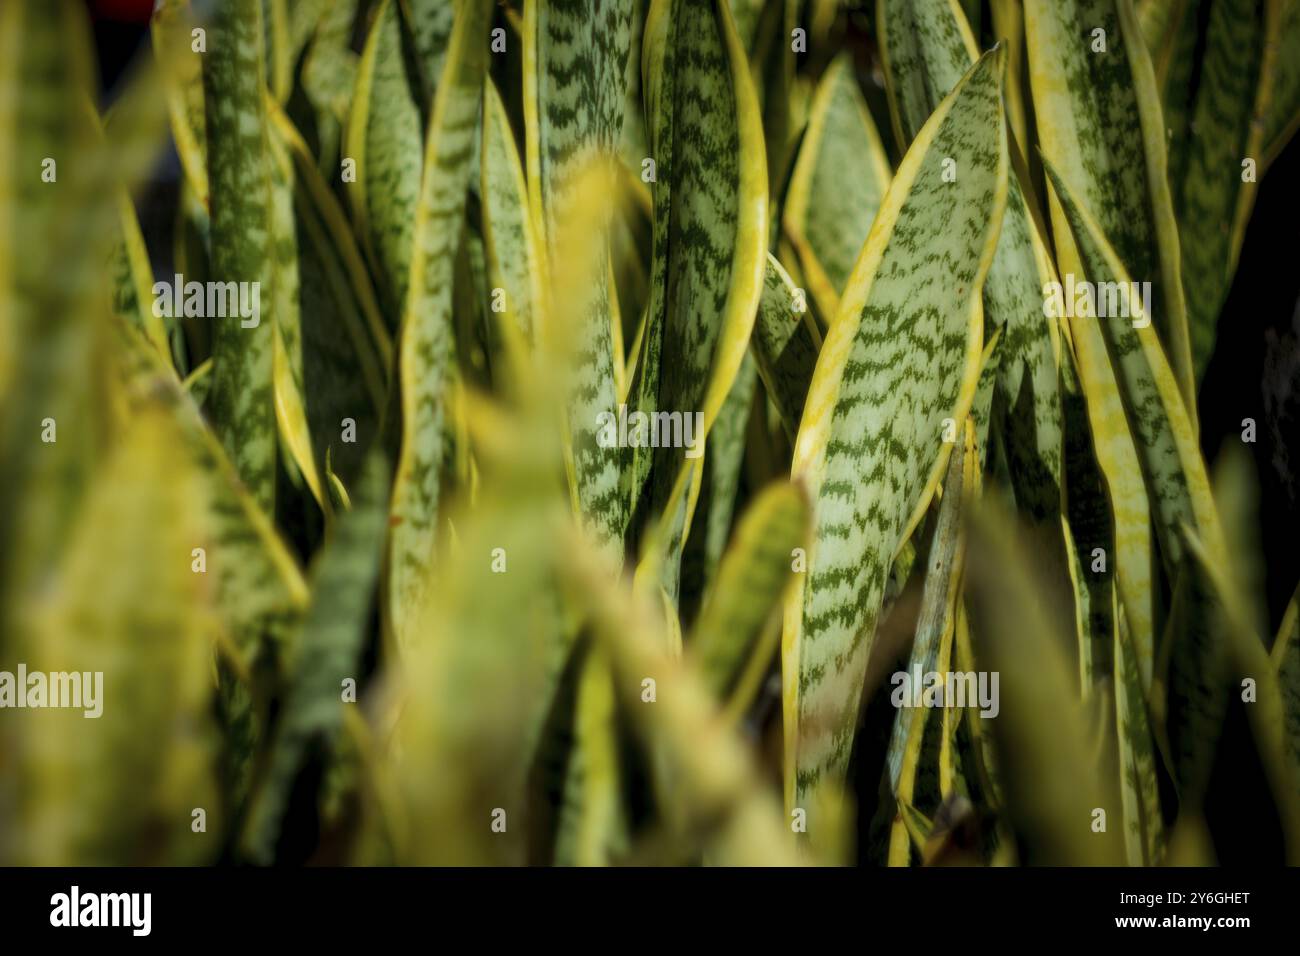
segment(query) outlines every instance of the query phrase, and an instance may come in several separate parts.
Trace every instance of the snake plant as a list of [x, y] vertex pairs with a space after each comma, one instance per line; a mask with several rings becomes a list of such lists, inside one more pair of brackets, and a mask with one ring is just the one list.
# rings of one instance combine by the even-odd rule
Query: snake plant
[[1300, 124], [1300, 1], [1246, 0], [158, 0], [131, 69], [101, 91], [89, 15], [75, 0], [0, 5], [0, 760], [0, 863], [669, 864], [1214, 863], [1243, 827], [1241, 808], [1270, 808], [1250, 831], [1257, 854], [1300, 863], [1300, 601], [1266, 603], [1261, 526], [1288, 518], [1259, 508], [1255, 413], [1223, 447], [1207, 447], [1203, 383], [1236, 319], [1228, 305], [1260, 184]]

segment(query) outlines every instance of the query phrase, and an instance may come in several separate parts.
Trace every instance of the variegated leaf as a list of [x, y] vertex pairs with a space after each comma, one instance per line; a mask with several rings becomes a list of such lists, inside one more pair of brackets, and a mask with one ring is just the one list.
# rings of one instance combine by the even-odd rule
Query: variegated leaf
[[[712, 426], [743, 362], [761, 294], [767, 237], [767, 181], [757, 104], [727, 3], [716, 0], [655, 0], [647, 17], [645, 71], [651, 149], [657, 164], [650, 305], [638, 368], [637, 409], [645, 414], [698, 415], [706, 433]], [[682, 469], [693, 465], [684, 448], [635, 449], [632, 478], [634, 496], [652, 461], [651, 513], [663, 511]], [[669, 556], [664, 583], [672, 595], [676, 590], [675, 560]]]
[[244, 848], [255, 862], [268, 863], [273, 857], [275, 835], [279, 833], [294, 780], [313, 742], [329, 745], [342, 726], [345, 680], [352, 679], [354, 691], [386, 529], [387, 467], [381, 452], [373, 451], [358, 484], [355, 507], [337, 522], [333, 538], [324, 545], [313, 574], [312, 600], [292, 649], [287, 696], [278, 716], [264, 780], [252, 803], [244, 834]]
[[[1166, 135], [1154, 73], [1131, 0], [1025, 0], [1025, 27], [1039, 143], [1042, 155], [1081, 191], [1080, 200], [1096, 213], [1103, 233], [1109, 238], [1129, 274], [1152, 286], [1158, 333], [1194, 423], [1196, 410], [1187, 317], [1180, 271], [1179, 244], [1167, 174]], [[1063, 211], [1054, 203], [1051, 209], [1061, 280], [1080, 271]]]
[[275, 492], [276, 428], [273, 393], [274, 316], [275, 300], [273, 271], [269, 267], [275, 255], [270, 166], [263, 99], [262, 16], [260, 0], [234, 0], [219, 7], [208, 29], [208, 45], [204, 72], [208, 173], [212, 221], [211, 262], [214, 282], [239, 284], [240, 291], [258, 286], [262, 315], [246, 318], [228, 307], [226, 316], [205, 316], [212, 328], [212, 370], [207, 410], [235, 467], [263, 510], [273, 513]]
[[788, 274], [778, 261], [769, 254], [764, 276], [764, 285], [751, 342], [751, 347], [768, 395], [776, 406], [788, 437], [793, 442], [796, 436], [821, 343], [821, 335], [804, 298], [800, 300], [798, 292]]
[[1279, 53], [1268, 48], [1269, 31], [1276, 28], [1276, 0], [1210, 0], [1210, 11], [1205, 33], [1205, 46], [1191, 119], [1181, 180], [1173, 184], [1178, 219], [1193, 365], [1199, 383], [1212, 352], [1219, 313], [1229, 289], [1257, 189], [1258, 169], [1247, 170], [1246, 163], [1259, 164], [1264, 144], [1264, 119], [1271, 98], [1272, 70]]
[[[992, 414], [1004, 448], [1018, 506], [1037, 519], [1054, 523], [1060, 512], [1063, 492], [1061, 470], [1062, 422], [1059, 392], [1059, 336], [1056, 321], [1044, 313], [1044, 290], [1056, 277], [1026, 195], [1023, 173], [1019, 168], [1010, 176], [1007, 208], [996, 253], [983, 289], [986, 320], [992, 327], [1005, 329], [999, 354]], [[877, 9], [887, 83], [896, 130], [903, 144], [911, 141], [919, 127], [975, 59], [975, 41], [962, 13], [951, 0], [882, 0]]]
[[[793, 473], [806, 481], [815, 502], [815, 531], [805, 585], [787, 609], [783, 647], [787, 806], [798, 806], [821, 784], [841, 779], [850, 757], [863, 677], [891, 561], [923, 513], [946, 461], [945, 418], [951, 427], [951, 440], [970, 407], [978, 375], [982, 329], [981, 289], [994, 251], [1006, 198], [1008, 161], [1001, 98], [1002, 53], [985, 55], [944, 100], [914, 140], [887, 193], [820, 354], [796, 444]], [[956, 163], [957, 178], [947, 182], [945, 159]]]
[[418, 80], [410, 74], [403, 52], [404, 22], [399, 10], [399, 0], [385, 0], [376, 16], [360, 60], [344, 149], [344, 161], [355, 162], [355, 179], [347, 183], [358, 230], [380, 281], [387, 314], [392, 322], [407, 301], [417, 204], [421, 196], [423, 125], [421, 114]]
[[752, 502], [741, 519], [687, 645], [687, 657], [699, 671], [702, 681], [722, 703], [737, 694], [752, 696], [755, 688], [743, 686], [743, 678], [761, 679], [776, 648], [778, 607], [791, 579], [795, 548], [806, 547], [810, 510], [804, 492], [796, 485], [781, 483], [770, 486]]
[[[561, 252], [561, 221], [570, 214], [583, 171], [592, 163], [606, 164], [616, 156], [623, 129], [625, 73], [631, 43], [632, 1], [624, 0], [596, 3], [590, 0], [528, 1], [524, 11], [524, 110], [526, 130], [526, 159], [531, 215], [544, 243], [544, 253], [552, 268]], [[621, 478], [621, 450], [602, 447], [598, 435], [601, 415], [617, 414], [618, 399], [611, 323], [613, 291], [608, 284], [607, 216], [601, 216], [594, 234], [581, 250], [568, 250], [583, 257], [587, 273], [583, 288], [563, 289], [565, 311], [579, 318], [568, 410], [571, 471], [575, 500], [584, 519], [613, 548], [621, 551], [621, 540], [629, 511]]]
[[843, 53], [832, 62], [820, 80], [812, 102], [807, 130], [804, 135], [783, 206], [784, 228], [795, 245], [812, 294], [827, 323], [838, 313], [838, 302], [891, 177], [889, 163], [854, 74], [851, 57]]
[[474, 132], [478, 121], [487, 57], [486, 33], [490, 12], [489, 0], [465, 0], [457, 8], [449, 49], [437, 90], [424, 153], [424, 174], [413, 226], [411, 268], [400, 333], [398, 364], [402, 423], [401, 445], [390, 508], [392, 531], [388, 569], [389, 611], [398, 640], [405, 643], [415, 639], [408, 626], [409, 613], [419, 605], [426, 587], [434, 551], [440, 479], [445, 444], [443, 396], [451, 353], [452, 283], [455, 255], [463, 222]]

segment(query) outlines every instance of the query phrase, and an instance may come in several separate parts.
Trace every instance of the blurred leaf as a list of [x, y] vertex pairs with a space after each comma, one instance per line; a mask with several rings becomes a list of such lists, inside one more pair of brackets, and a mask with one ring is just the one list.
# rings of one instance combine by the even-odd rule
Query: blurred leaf
[[[1084, 709], [1074, 688], [1065, 635], [1052, 629], [1051, 590], [1031, 572], [1031, 559], [1015, 536], [1015, 521], [997, 510], [990, 502], [976, 513], [972, 526], [967, 571], [979, 668], [999, 678], [1000, 713], [990, 722], [996, 740], [999, 776], [1005, 792], [1007, 821], [1026, 854], [1022, 862], [1029, 865], [1115, 865], [1123, 861], [1122, 801], [1113, 777], [1101, 772], [1093, 755]], [[1105, 811], [1105, 830], [1098, 831], [1102, 818], [1097, 811]]]
[[209, 181], [207, 155], [207, 127], [202, 54], [194, 50], [195, 42], [191, 32], [199, 26], [188, 0], [159, 0], [151, 20], [153, 49], [162, 73], [173, 139], [186, 179], [203, 208], [209, 208]]
[[106, 446], [111, 419], [105, 369], [96, 358], [109, 342], [107, 264], [118, 227], [117, 184], [86, 102], [92, 99], [93, 67], [90, 32], [84, 8], [70, 0], [44, 4], [6, 4], [0, 11], [0, 152], [0, 492], [11, 505], [0, 510], [0, 605], [7, 608], [43, 580], [75, 526], [79, 501], [91, 481], [97, 453]]
[[276, 427], [272, 382], [277, 299], [273, 258], [275, 251], [271, 170], [263, 106], [262, 15], [260, 0], [233, 0], [218, 7], [209, 26], [204, 82], [208, 139], [207, 159], [212, 219], [211, 262], [214, 282], [240, 284], [241, 291], [259, 283], [262, 314], [251, 327], [235, 308], [230, 316], [206, 316], [212, 326], [213, 364], [207, 410], [238, 473], [264, 511], [274, 511], [276, 447]]
[[1296, 768], [1300, 768], [1300, 587], [1296, 591], [1287, 607], [1273, 644], [1271, 656], [1285, 702], [1285, 724], [1286, 736], [1293, 764]]
[[[711, 861], [720, 865], [788, 865], [796, 861], [789, 831], [782, 827], [778, 800], [758, 782], [748, 754], [729, 725], [718, 720], [710, 695], [691, 670], [664, 651], [669, 643], [654, 623], [656, 616], [616, 584], [609, 567], [585, 544], [573, 541], [566, 573], [592, 613], [594, 628], [612, 663], [616, 689], [647, 743], [659, 747], [664, 760], [657, 766], [659, 800], [672, 802], [667, 816], [675, 821], [672, 836], [706, 850]], [[647, 679], [655, 682], [655, 702], [647, 703], [643, 698]]]
[[287, 696], [276, 723], [264, 778], [253, 801], [244, 836], [245, 850], [255, 862], [270, 863], [293, 783], [312, 746], [319, 743], [328, 746], [341, 729], [345, 704], [342, 688], [347, 678], [360, 683], [358, 670], [386, 528], [387, 467], [380, 453], [372, 452], [358, 486], [356, 506], [337, 522], [333, 538], [324, 545], [313, 573], [312, 600], [293, 647]]
[[757, 670], [760, 680], [776, 648], [778, 608], [790, 584], [794, 548], [806, 547], [809, 516], [807, 499], [799, 486], [783, 482], [771, 485], [757, 497], [742, 516], [687, 645], [688, 657], [697, 668], [702, 684], [710, 690], [719, 702], [735, 701], [727, 707], [733, 718], [740, 715], [756, 688], [744, 686], [743, 677]]
[[1272, 58], [1272, 68], [1270, 105], [1265, 119], [1264, 156], [1260, 164], [1261, 170], [1268, 167], [1300, 128], [1300, 63], [1294, 54], [1300, 42], [1300, 3], [1295, 0], [1266, 0], [1266, 45], [1265, 60]]
[[[82, 708], [35, 713], [22, 717], [19, 820], [23, 849], [19, 860], [27, 865], [209, 863], [217, 857], [221, 807], [215, 787], [210, 660], [214, 595], [206, 577], [191, 570], [191, 550], [206, 537], [200, 476], [190, 463], [177, 459], [178, 428], [156, 402], [138, 410], [129, 430], [100, 471], [46, 595], [29, 606], [24, 626], [27, 646], [12, 648], [31, 671], [75, 672], [82, 680]], [[203, 808], [207, 815], [207, 833], [191, 832], [191, 809]], [[93, 673], [96, 699], [93, 713], [88, 696]]]
[[620, 473], [621, 450], [601, 447], [598, 437], [600, 417], [617, 413], [619, 395], [616, 380], [612, 324], [617, 314], [615, 292], [609, 287], [608, 248], [609, 209], [603, 204], [591, 215], [593, 230], [585, 235], [565, 234], [564, 217], [572, 217], [585, 170], [594, 163], [604, 168], [616, 156], [623, 128], [625, 72], [631, 46], [632, 0], [541, 2], [529, 0], [523, 5], [525, 158], [531, 223], [542, 241], [542, 261], [555, 271], [561, 256], [573, 255], [577, 260], [569, 266], [582, 272], [583, 283], [570, 287], [553, 285], [551, 304], [574, 318], [575, 338], [566, 357], [572, 369], [567, 388], [570, 481], [577, 509], [607, 545], [618, 551], [629, 512]]

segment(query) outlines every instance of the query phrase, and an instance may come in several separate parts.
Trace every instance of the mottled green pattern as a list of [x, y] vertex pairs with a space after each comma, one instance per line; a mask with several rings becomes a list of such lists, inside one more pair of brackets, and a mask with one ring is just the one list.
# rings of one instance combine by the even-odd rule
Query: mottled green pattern
[[[532, 47], [535, 123], [529, 130], [529, 175], [539, 201], [535, 212], [551, 257], [555, 257], [562, 224], [572, 215], [572, 182], [596, 156], [616, 156], [623, 129], [624, 77], [631, 44], [632, 0], [551, 0], [544, 2], [529, 1], [526, 18], [534, 27], [525, 33]], [[620, 481], [621, 450], [598, 446], [598, 416], [617, 411], [611, 327], [611, 295], [604, 243], [594, 243], [589, 281], [582, 290], [557, 290], [557, 295], [581, 297], [564, 304], [580, 317], [569, 405], [569, 424], [577, 502], [585, 519], [604, 542], [616, 543], [621, 537], [629, 510]]]
[[460, 237], [471, 167], [471, 155], [488, 55], [486, 39], [491, 10], [490, 0], [465, 0], [458, 7], [447, 59], [437, 91], [424, 154], [424, 176], [415, 218], [409, 290], [402, 318], [399, 363], [402, 417], [401, 449], [394, 481], [390, 518], [392, 530], [388, 575], [395, 632], [404, 644], [417, 638], [408, 629], [409, 615], [416, 609], [427, 586], [435, 542], [441, 468], [445, 449], [443, 401], [451, 352], [452, 281], [456, 248]]
[[410, 13], [410, 26], [414, 47], [418, 54], [420, 71], [424, 85], [426, 102], [431, 102], [447, 55], [447, 49], [453, 25], [455, 4], [452, 0], [408, 0]]
[[1159, 861], [1164, 848], [1164, 832], [1156, 770], [1157, 759], [1137, 655], [1122, 626], [1115, 629], [1114, 659], [1115, 663], [1114, 687], [1119, 746], [1124, 833], [1127, 862], [1132, 866], [1152, 866]]
[[[835, 318], [833, 310], [858, 257], [891, 175], [882, 145], [855, 76], [851, 58], [843, 53], [826, 69], [814, 98], [809, 126], [796, 161], [783, 215], [786, 228], [799, 248], [801, 263], [827, 322]], [[829, 297], [818, 287], [824, 281], [828, 285]]]
[[[907, 667], [910, 675], [946, 672], [949, 668], [940, 666], [941, 645], [953, 630], [962, 563], [964, 559], [960, 528], [964, 503], [972, 499], [973, 489], [963, 487], [965, 450], [965, 440], [958, 440], [950, 455], [940, 504], [925, 568], [921, 603]], [[909, 741], [920, 741], [928, 721], [928, 709], [906, 706], [897, 709], [890, 736], [886, 764], [890, 785], [896, 796], [900, 794], [905, 753], [909, 748]]]
[[494, 84], [490, 81], [485, 84], [479, 193], [481, 198], [484, 246], [490, 287], [505, 291], [504, 312], [491, 314], [490, 322], [509, 322], [524, 342], [531, 342], [534, 334], [535, 314], [540, 307], [542, 274], [541, 251], [529, 210], [523, 169], [505, 108]]
[[1270, 0], [1270, 4], [1276, 4], [1276, 27], [1268, 33], [1268, 39], [1276, 48], [1273, 66], [1271, 100], [1262, 141], [1265, 145], [1265, 156], [1260, 166], [1266, 166], [1282, 149], [1300, 127], [1300, 59], [1295, 55], [1300, 46], [1300, 0]]
[[[1027, 0], [1025, 10], [1027, 44], [1041, 153], [1082, 191], [1079, 199], [1092, 211], [1131, 277], [1152, 283], [1157, 334], [1170, 358], [1184, 401], [1193, 407], [1195, 398], [1176, 230], [1167, 174], [1166, 134], [1151, 62], [1129, 0]], [[1051, 209], [1062, 276], [1074, 269], [1068, 225], [1058, 207]], [[1105, 52], [1093, 52], [1095, 30], [1104, 30]]]
[[[797, 646], [797, 718], [794, 748], [795, 804], [822, 782], [841, 779], [850, 756], [863, 678], [890, 563], [944, 460], [944, 418], [960, 424], [973, 397], [980, 353], [980, 294], [1004, 208], [1008, 160], [1001, 102], [1002, 54], [984, 56], [936, 111], [903, 160], [845, 295], [840, 316], [821, 352], [796, 451], [796, 467], [807, 461], [815, 471], [816, 526]], [[955, 159], [959, 172], [955, 182], [943, 182], [942, 159]]]
[[1263, 0], [1212, 0], [1193, 118], [1188, 140], [1185, 176], [1176, 191], [1182, 262], [1193, 362], [1198, 382], [1204, 371], [1213, 347], [1220, 309], [1227, 295], [1243, 237], [1244, 217], [1253, 206], [1256, 184], [1243, 182], [1243, 160], [1249, 156], [1259, 165], [1262, 123], [1259, 116], [1265, 24]]
[[790, 440], [796, 436], [821, 343], [812, 325], [812, 319], [805, 302], [804, 312], [796, 311], [794, 302], [795, 288], [789, 276], [777, 260], [769, 254], [766, 261], [763, 290], [751, 342], [751, 348], [768, 395], [775, 404]]
[[[1001, 436], [1018, 505], [1036, 520], [1052, 520], [1060, 513], [1062, 427], [1059, 388], [1057, 328], [1043, 313], [1043, 289], [1054, 277], [1017, 174], [1010, 176], [1007, 207], [994, 259], [984, 286], [985, 321], [1003, 331], [992, 417]], [[886, 0], [878, 9], [892, 113], [902, 142], [910, 142], [931, 111], [970, 65], [970, 32], [963, 15], [951, 0]]]
[[956, 0], [881, 0], [877, 5], [877, 32], [880, 39], [885, 76], [896, 140], [901, 144], [909, 144], [940, 102], [967, 71], [976, 52], [969, 26]]
[[348, 185], [359, 222], [363, 224], [362, 236], [372, 256], [392, 325], [408, 294], [416, 204], [420, 196], [422, 167], [422, 123], [416, 80], [409, 74], [403, 52], [402, 24], [397, 0], [385, 0], [375, 21], [360, 63], [356, 94], [349, 123], [345, 159], [356, 160], [356, 181]]
[[312, 577], [312, 601], [294, 645], [289, 667], [291, 688], [278, 721], [264, 781], [254, 800], [245, 833], [245, 844], [251, 859], [264, 864], [271, 861], [296, 774], [314, 742], [329, 744], [342, 725], [344, 707], [357, 705], [343, 702], [343, 680], [360, 681], [359, 667], [386, 528], [387, 467], [380, 453], [370, 455], [355, 494], [353, 508], [337, 522], [335, 535], [323, 548]]
[[[1185, 409], [1177, 393], [1170, 393], [1171, 372], [1158, 345], [1143, 341], [1152, 329], [1135, 327], [1134, 319], [1114, 317], [1090, 320], [1100, 324], [1141, 459], [1161, 554], [1169, 580], [1174, 581], [1183, 556], [1179, 527], [1184, 524], [1205, 534], [1219, 554], [1217, 524], [1204, 465], [1192, 436]], [[1050, 162], [1046, 167], [1055, 195], [1067, 218], [1088, 279], [1095, 283], [1129, 283], [1116, 251], [1109, 246], [1096, 221], [1080, 205]]]
[[262, 283], [260, 294], [262, 317], [257, 327], [244, 328], [239, 314], [203, 317], [211, 326], [213, 364], [207, 410], [239, 475], [265, 512], [274, 511], [276, 447], [276, 427], [272, 389], [273, 340], [275, 331], [273, 289], [265, 284], [272, 254], [270, 170], [263, 99], [262, 26], [260, 0], [232, 0], [219, 6], [209, 27], [204, 76], [208, 141], [207, 152], [212, 225], [211, 262], [213, 282]]
[[[741, 109], [734, 88], [736, 71], [745, 67], [731, 59], [725, 33], [732, 28], [714, 0], [662, 0], [651, 10], [651, 18], [669, 16], [667, 43], [645, 67], [661, 84], [649, 97], [653, 107], [651, 140], [658, 167], [655, 201], [651, 300], [642, 373], [658, 376], [653, 408], [686, 414], [701, 410], [715, 372], [715, 350], [724, 333], [729, 308], [735, 308], [733, 287], [743, 276], [744, 266], [736, 261], [752, 253], [742, 230], [742, 207], [754, 199], [743, 194], [742, 165], [754, 158], [741, 155]], [[661, 449], [650, 454], [654, 462], [653, 505], [663, 508], [683, 461], [683, 449]]]
[[[315, 33], [301, 66], [301, 82], [305, 93], [319, 110], [328, 112], [335, 125], [334, 131], [337, 136], [337, 125], [346, 121], [357, 76], [359, 57], [351, 49], [352, 30], [360, 0], [326, 0], [328, 7], [319, 23], [312, 25]], [[294, 9], [294, 15], [307, 9], [308, 4], [299, 4]]]

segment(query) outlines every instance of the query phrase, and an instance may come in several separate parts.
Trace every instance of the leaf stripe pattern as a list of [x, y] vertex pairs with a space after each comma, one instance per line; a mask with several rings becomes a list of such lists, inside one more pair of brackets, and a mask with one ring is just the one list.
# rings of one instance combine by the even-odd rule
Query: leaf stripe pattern
[[[951, 449], [942, 440], [945, 417], [961, 422], [971, 405], [978, 377], [982, 331], [981, 287], [990, 265], [1006, 200], [1008, 159], [1001, 96], [1004, 55], [997, 49], [981, 58], [937, 109], [910, 148], [886, 196], [819, 357], [795, 449], [794, 475], [805, 479], [815, 502], [815, 533], [803, 595], [788, 606], [783, 644], [787, 810], [802, 803], [819, 784], [839, 782], [848, 764], [866, 664], [891, 560], [920, 517]], [[943, 159], [954, 159], [959, 173], [954, 181], [944, 182]]]
[[1182, 259], [1194, 369], [1199, 383], [1213, 347], [1217, 321], [1234, 273], [1246, 222], [1254, 203], [1257, 182], [1243, 182], [1243, 158], [1260, 159], [1263, 142], [1263, 116], [1271, 92], [1264, 56], [1266, 16], [1263, 0], [1214, 0], [1211, 6], [1194, 112], [1187, 145], [1186, 168], [1181, 183], [1175, 184]]
[[401, 448], [394, 480], [390, 517], [392, 528], [389, 568], [390, 606], [394, 631], [400, 643], [412, 638], [406, 627], [427, 586], [435, 542], [440, 475], [445, 449], [443, 397], [451, 351], [452, 282], [455, 254], [461, 233], [487, 57], [486, 31], [492, 9], [489, 0], [463, 0], [458, 8], [449, 51], [435, 99], [424, 155], [424, 176], [415, 220], [409, 291], [402, 319], [399, 365], [402, 417]]
[[1300, 128], [1300, 62], [1294, 54], [1300, 43], [1300, 0], [1266, 0], [1269, 4], [1266, 15], [1269, 25], [1265, 33], [1265, 43], [1271, 46], [1272, 70], [1271, 81], [1272, 91], [1263, 140], [1266, 149], [1260, 168], [1267, 168]]
[[[1152, 283], [1159, 337], [1169, 355], [1182, 394], [1195, 419], [1195, 396], [1176, 228], [1167, 174], [1166, 134], [1152, 66], [1130, 0], [1026, 0], [1025, 25], [1040, 147], [1043, 156], [1083, 191], [1080, 200], [1093, 210], [1130, 276]], [[1058, 207], [1052, 207], [1052, 217], [1062, 278], [1075, 271], [1075, 257], [1069, 246], [1069, 227]]]
[[[624, 77], [631, 46], [632, 0], [528, 0], [524, 8], [526, 159], [534, 227], [541, 231], [549, 259], [559, 254], [560, 224], [573, 205], [575, 180], [590, 161], [616, 157], [623, 129]], [[618, 400], [610, 323], [613, 291], [609, 286], [606, 241], [591, 241], [590, 281], [585, 292], [568, 288], [556, 293], [578, 298], [567, 304], [581, 318], [569, 406], [574, 488], [581, 513], [601, 540], [619, 550], [628, 513], [621, 480], [621, 450], [601, 448], [597, 440], [599, 415], [615, 413]], [[607, 234], [608, 217], [602, 217], [600, 237]]]
[[[1052, 521], [1059, 516], [1062, 497], [1061, 460], [1063, 436], [1059, 389], [1059, 347], [1057, 323], [1044, 315], [1043, 289], [1055, 278], [1044, 243], [1028, 207], [1019, 173], [1010, 177], [1007, 207], [995, 256], [984, 287], [985, 317], [990, 326], [1005, 329], [999, 355], [992, 413], [1002, 437], [1018, 507], [1036, 519]], [[877, 9], [892, 114], [902, 142], [909, 142], [937, 104], [975, 59], [975, 43], [963, 14], [953, 0], [884, 0]]]
[[494, 83], [485, 83], [480, 194], [482, 201], [483, 237], [490, 285], [505, 292], [505, 312], [492, 316], [495, 321], [511, 323], [519, 338], [528, 343], [533, 339], [537, 313], [543, 301], [541, 248], [535, 225], [529, 211], [525, 177], [505, 109]]
[[[716, 0], [656, 0], [648, 15], [645, 73], [655, 81], [646, 89], [652, 146], [659, 173], [654, 192], [651, 300], [639, 371], [642, 378], [640, 408], [702, 414], [705, 431], [711, 428], [744, 360], [761, 295], [768, 224], [767, 178], [756, 98], [727, 4]], [[691, 466], [682, 449], [660, 448], [634, 462], [633, 483], [640, 482], [645, 460], [654, 461], [652, 508], [663, 511], [683, 467]], [[671, 560], [666, 586], [675, 593], [675, 574]]]
[[[270, 169], [263, 99], [262, 14], [259, 0], [235, 0], [218, 6], [209, 28], [209, 47], [204, 74], [212, 232], [211, 261], [215, 281], [260, 284], [266, 277], [266, 266], [272, 255]], [[208, 409], [236, 469], [265, 512], [274, 512], [276, 428], [273, 394], [274, 316], [263, 315], [256, 327], [244, 328], [239, 314], [222, 317], [211, 316], [213, 365]], [[261, 303], [274, 306], [274, 288], [261, 289]]]
[[378, 12], [360, 62], [356, 89], [348, 125], [345, 158], [356, 161], [356, 179], [347, 184], [364, 247], [371, 257], [391, 318], [406, 301], [410, 274], [415, 213], [421, 190], [421, 114], [412, 79], [404, 69], [402, 25], [397, 0], [386, 0]]

